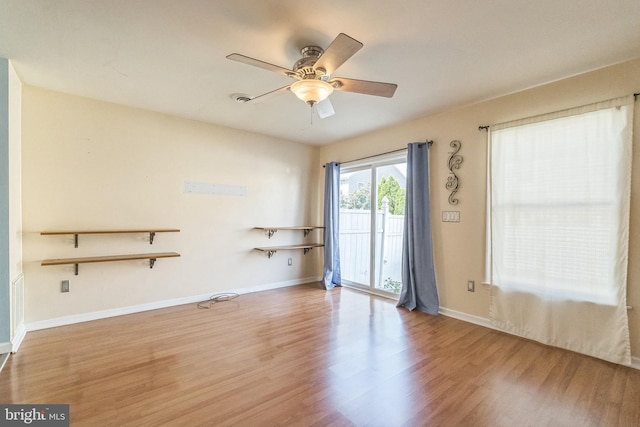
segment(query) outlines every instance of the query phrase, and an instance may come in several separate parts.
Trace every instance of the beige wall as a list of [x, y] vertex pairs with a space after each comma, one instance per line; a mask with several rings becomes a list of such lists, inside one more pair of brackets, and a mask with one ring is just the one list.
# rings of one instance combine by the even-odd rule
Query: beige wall
[[[280, 232], [270, 240], [252, 227], [299, 225], [307, 224], [318, 165], [316, 148], [245, 132], [25, 86], [23, 90], [23, 183], [23, 236], [27, 323], [244, 288], [294, 283], [318, 275], [320, 255], [316, 250], [303, 257], [302, 252], [278, 252], [271, 260], [251, 249], [256, 246], [276, 245], [303, 241], [302, 233]], [[73, 266], [40, 266], [42, 259], [167, 251], [180, 252], [181, 258], [159, 259], [152, 270], [147, 261], [118, 262], [80, 265], [79, 275], [74, 277]], [[145, 234], [80, 236], [79, 249], [74, 249], [72, 236], [40, 236], [43, 230], [132, 229], [149, 227], [179, 228], [182, 232], [158, 234], [151, 247]], [[246, 187], [246, 196], [184, 194], [184, 181], [190, 181]], [[60, 280], [70, 279], [71, 293], [60, 293]], [[293, 258], [293, 266], [287, 266], [287, 257]]]
[[[430, 116], [380, 131], [321, 147], [320, 162], [343, 161], [406, 147], [406, 143], [433, 139], [435, 143], [431, 150], [431, 178], [432, 218], [435, 259], [439, 292], [442, 307], [485, 318], [489, 316], [489, 291], [479, 284], [483, 279], [486, 157], [485, 149], [486, 132], [478, 131], [478, 126], [493, 124], [627, 95], [640, 91], [640, 59], [499, 98]], [[640, 109], [636, 102], [632, 191], [629, 264], [628, 275], [628, 303], [635, 307], [629, 313], [633, 356], [640, 357], [640, 131]], [[457, 206], [449, 205], [447, 199], [449, 192], [444, 188], [448, 174], [447, 162], [451, 149], [448, 144], [456, 138], [463, 143], [460, 153], [465, 159], [459, 171], [461, 188], [458, 194], [460, 202]], [[442, 210], [460, 210], [461, 223], [441, 223]], [[467, 292], [467, 280], [475, 280], [477, 285], [475, 293]]]

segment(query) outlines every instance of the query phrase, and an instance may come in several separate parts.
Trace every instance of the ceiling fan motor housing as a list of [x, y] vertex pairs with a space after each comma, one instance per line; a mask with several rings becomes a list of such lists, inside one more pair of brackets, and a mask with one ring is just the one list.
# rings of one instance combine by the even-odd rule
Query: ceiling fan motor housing
[[319, 68], [314, 68], [315, 64], [324, 52], [324, 50], [317, 46], [306, 46], [300, 50], [302, 57], [294, 65], [293, 69], [295, 72], [297, 78], [301, 80], [312, 79], [320, 79], [326, 75], [326, 70]]

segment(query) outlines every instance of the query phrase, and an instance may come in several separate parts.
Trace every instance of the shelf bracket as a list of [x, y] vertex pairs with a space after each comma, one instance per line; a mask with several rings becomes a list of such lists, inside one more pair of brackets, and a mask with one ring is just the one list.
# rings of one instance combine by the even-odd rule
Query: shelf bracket
[[150, 261], [150, 269], [153, 269], [154, 265], [156, 261], [156, 258], [152, 258], [148, 261]]
[[75, 266], [74, 269], [74, 274], [77, 276], [79, 272], [79, 266], [77, 263], [73, 265]]
[[75, 248], [78, 248], [79, 237], [78, 234], [74, 234], [74, 240]]
[[266, 252], [268, 258], [271, 259], [272, 257], [277, 251], [273, 250], [270, 250]]
[[304, 248], [303, 251], [303, 255], [305, 255], [310, 251], [311, 251], [312, 248], [308, 247], [310, 248]]
[[273, 229], [267, 229], [266, 228], [265, 233], [269, 239], [272, 237], [277, 230]]
[[310, 234], [311, 230], [312, 229], [304, 229], [304, 237], [306, 237]]
[[149, 235], [149, 243], [152, 244], [153, 244], [154, 238], [156, 233], [154, 232], [150, 232]]

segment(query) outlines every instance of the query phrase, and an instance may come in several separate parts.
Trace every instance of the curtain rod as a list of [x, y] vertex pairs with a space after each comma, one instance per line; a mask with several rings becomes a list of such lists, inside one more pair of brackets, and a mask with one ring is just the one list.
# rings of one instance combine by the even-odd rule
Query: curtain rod
[[[403, 149], [399, 149], [386, 152], [355, 159], [350, 160], [343, 162], [336, 162], [339, 164], [344, 163], [348, 163], [367, 159], [384, 155], [390, 154], [407, 150], [407, 148], [401, 148]], [[423, 144], [428, 144], [428, 147], [430, 147], [434, 144], [432, 140], [426, 140]], [[321, 167], [325, 168], [325, 164]]]
[[[484, 130], [487, 131], [489, 130], [490, 126], [488, 125], [484, 126], [479, 126], [478, 129], [480, 131]], [[636, 93], [633, 93], [634, 101], [637, 101], [640, 96], [640, 92]]]

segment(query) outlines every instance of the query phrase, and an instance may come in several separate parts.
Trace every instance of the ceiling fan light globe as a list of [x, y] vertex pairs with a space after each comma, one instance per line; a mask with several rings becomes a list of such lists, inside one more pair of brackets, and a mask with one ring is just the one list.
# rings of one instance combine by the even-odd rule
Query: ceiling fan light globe
[[325, 81], [319, 80], [313, 80], [300, 80], [292, 84], [290, 88], [293, 93], [300, 99], [309, 105], [313, 105], [318, 102], [321, 102], [327, 98], [333, 91], [333, 86]]

